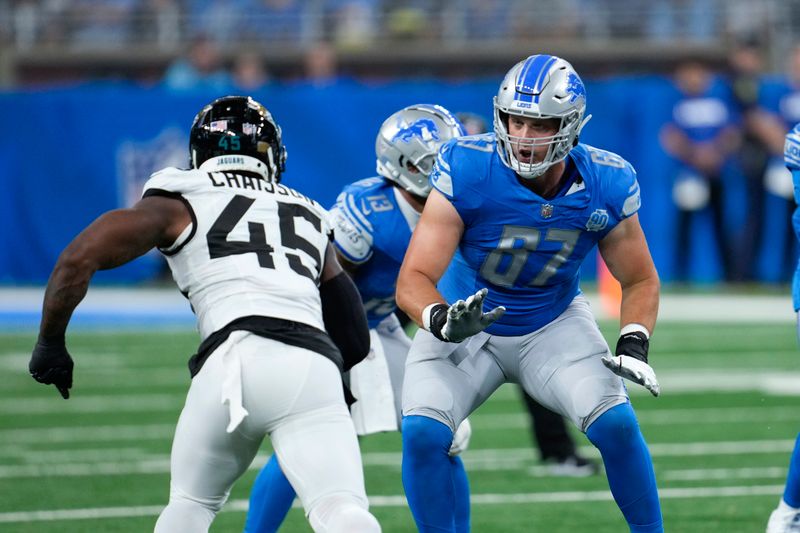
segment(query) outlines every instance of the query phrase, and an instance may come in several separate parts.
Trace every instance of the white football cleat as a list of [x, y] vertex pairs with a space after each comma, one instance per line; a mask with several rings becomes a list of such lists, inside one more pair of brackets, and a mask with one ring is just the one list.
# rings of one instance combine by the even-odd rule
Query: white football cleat
[[579, 478], [592, 476], [600, 473], [600, 466], [596, 463], [577, 454], [573, 454], [562, 458], [556, 458], [548, 459], [544, 461], [548, 468], [549, 474], [556, 477], [574, 477]]
[[766, 533], [800, 533], [800, 509], [796, 509], [789, 506], [782, 499], [780, 504], [770, 515], [767, 526]]

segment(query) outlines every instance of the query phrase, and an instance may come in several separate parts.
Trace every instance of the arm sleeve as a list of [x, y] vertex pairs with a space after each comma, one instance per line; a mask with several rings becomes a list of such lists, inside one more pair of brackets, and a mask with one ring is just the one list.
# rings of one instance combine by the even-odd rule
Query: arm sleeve
[[624, 168], [619, 169], [617, 178], [612, 181], [612, 190], [609, 200], [609, 206], [616, 219], [620, 221], [629, 217], [636, 213], [641, 206], [640, 189], [635, 171], [629, 163], [625, 162]]
[[431, 186], [446, 197], [457, 211], [463, 222], [467, 225], [473, 222], [480, 205], [482, 195], [473, 193], [480, 188], [479, 182], [486, 177], [488, 169], [481, 164], [485, 161], [479, 158], [493, 149], [483, 139], [475, 138], [459, 138], [450, 140], [441, 147], [430, 176]]
[[359, 211], [355, 197], [346, 191], [339, 195], [336, 203], [329, 212], [329, 220], [334, 232], [334, 243], [336, 247], [347, 260], [354, 264], [362, 264], [369, 260], [373, 253], [373, 227], [364, 215]]
[[343, 369], [347, 371], [367, 356], [370, 350], [370, 337], [368, 323], [361, 299], [356, 287], [352, 280], [344, 271], [320, 285], [320, 292], [324, 324], [332, 340], [342, 354], [343, 360]]
[[159, 248], [160, 252], [168, 256], [178, 253], [194, 236], [197, 230], [197, 217], [193, 207], [184, 194], [190, 192], [192, 187], [187, 185], [187, 181], [180, 170], [172, 167], [168, 167], [153, 174], [145, 184], [143, 188], [142, 198], [153, 196], [159, 196], [177, 199], [184, 203], [191, 216], [191, 223], [169, 248]]

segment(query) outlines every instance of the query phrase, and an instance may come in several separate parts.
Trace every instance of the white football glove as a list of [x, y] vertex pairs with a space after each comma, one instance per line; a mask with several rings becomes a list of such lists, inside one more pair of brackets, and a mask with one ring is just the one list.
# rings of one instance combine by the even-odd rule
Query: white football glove
[[607, 355], [602, 358], [603, 364], [617, 375], [643, 386], [655, 396], [659, 396], [660, 388], [654, 371], [648, 363], [649, 340], [647, 335], [641, 331], [634, 330], [626, 332], [624, 328], [620, 336], [615, 351], [615, 356]]
[[655, 396], [660, 395], [660, 388], [654, 371], [650, 365], [633, 357], [625, 355], [614, 356], [608, 355], [601, 358], [604, 365], [618, 375], [624, 378], [634, 382], [644, 387]]
[[459, 455], [468, 449], [469, 443], [471, 436], [471, 425], [468, 419], [465, 419], [458, 427], [455, 432], [453, 438], [449, 451], [449, 456], [454, 456]]
[[483, 313], [483, 302], [488, 292], [487, 288], [483, 288], [465, 300], [460, 300], [449, 306], [442, 304], [431, 304], [423, 313], [423, 321], [428, 330], [441, 340], [452, 342], [460, 342], [482, 331], [497, 320], [502, 317], [506, 310], [504, 306], [499, 306], [486, 313]]

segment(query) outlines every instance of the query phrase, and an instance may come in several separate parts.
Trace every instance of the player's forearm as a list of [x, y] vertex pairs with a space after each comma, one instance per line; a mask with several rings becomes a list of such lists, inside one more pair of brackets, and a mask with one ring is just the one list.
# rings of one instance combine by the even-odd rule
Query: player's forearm
[[620, 316], [620, 322], [623, 327], [628, 324], [635, 323], [643, 325], [652, 335], [656, 322], [659, 302], [660, 284], [657, 276], [642, 279], [628, 285], [622, 285], [622, 298]]
[[40, 337], [47, 339], [63, 338], [73, 311], [86, 295], [91, 278], [95, 271], [94, 267], [83, 261], [68, 255], [62, 255], [52, 273], [45, 292], [40, 329]]
[[422, 326], [422, 312], [429, 305], [433, 303], [447, 303], [437, 290], [435, 284], [428, 276], [421, 272], [409, 269], [402, 269], [398, 278], [396, 294], [396, 300], [398, 305], [417, 325]]

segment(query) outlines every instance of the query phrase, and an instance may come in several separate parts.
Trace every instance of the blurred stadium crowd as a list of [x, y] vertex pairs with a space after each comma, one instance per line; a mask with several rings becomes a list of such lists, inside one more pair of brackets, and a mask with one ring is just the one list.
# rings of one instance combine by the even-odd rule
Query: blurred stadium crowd
[[113, 43], [119, 46], [135, 41], [150, 41], [168, 49], [197, 33], [209, 34], [220, 43], [247, 42], [310, 42], [323, 38], [350, 45], [367, 45], [376, 40], [415, 36], [448, 41], [465, 39], [504, 40], [529, 37], [531, 33], [558, 38], [587, 37], [594, 38], [628, 36], [656, 40], [683, 38], [709, 42], [729, 32], [753, 31], [759, 25], [777, 21], [791, 2], [722, 0], [541, 0], [534, 2], [517, 0], [273, 0], [4, 0], [1, 4], [5, 21], [4, 38], [21, 48], [54, 43], [84, 46]]
[[[438, 76], [474, 76], [497, 70], [492, 65], [516, 60], [520, 46], [569, 56], [585, 75], [623, 70], [663, 68], [664, 63], [690, 51], [719, 61], [726, 45], [744, 35], [755, 35], [765, 42], [773, 66], [791, 43], [789, 37], [800, 24], [800, 0], [504, 0], [0, 0], [0, 86], [18, 86], [74, 76], [128, 77], [151, 81], [199, 40], [208, 40], [218, 48], [224, 62], [231, 64], [244, 50], [266, 61], [278, 77], [299, 75], [291, 66], [322, 41], [334, 47], [348, 67], [362, 75], [432, 74]], [[437, 43], [436, 54], [430, 54], [432, 43]], [[423, 70], [433, 62], [438, 68]]]
[[796, 0], [571, 0], [153, 0], [1, 0], [0, 5], [0, 35], [5, 42], [23, 50], [48, 45], [66, 45], [76, 47], [115, 46], [120, 48], [132, 43], [152, 43], [165, 50], [174, 50], [198, 34], [208, 35], [219, 44], [226, 45], [249, 42], [298, 44], [327, 40], [344, 46], [363, 47], [379, 42], [410, 38], [436, 40], [451, 44], [473, 40], [503, 42], [533, 38], [580, 39], [638, 38], [650, 41], [692, 41], [700, 43], [716, 42], [730, 35], [776, 30], [798, 18]]

